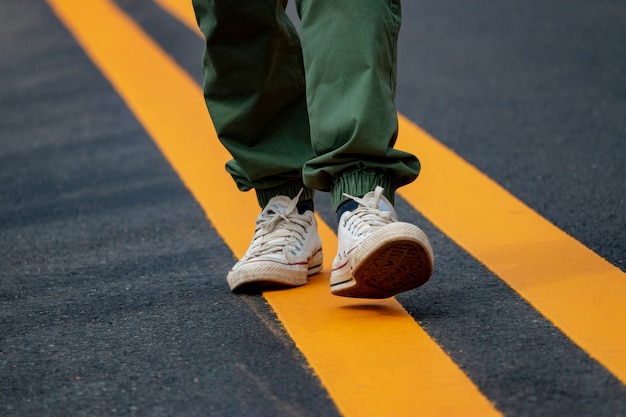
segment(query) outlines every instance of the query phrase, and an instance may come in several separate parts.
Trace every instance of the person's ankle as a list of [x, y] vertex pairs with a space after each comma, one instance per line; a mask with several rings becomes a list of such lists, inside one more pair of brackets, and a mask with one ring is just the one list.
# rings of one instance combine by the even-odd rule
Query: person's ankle
[[352, 200], [348, 200], [340, 204], [340, 205], [337, 210], [337, 220], [338, 224], [341, 218], [344, 213], [350, 211], [354, 211], [357, 207], [358, 209], [358, 204], [356, 201]]
[[311, 211], [313, 212], [315, 211], [314, 206], [314, 200], [312, 199], [302, 201], [298, 201], [296, 207], [299, 214], [303, 214], [307, 211]]

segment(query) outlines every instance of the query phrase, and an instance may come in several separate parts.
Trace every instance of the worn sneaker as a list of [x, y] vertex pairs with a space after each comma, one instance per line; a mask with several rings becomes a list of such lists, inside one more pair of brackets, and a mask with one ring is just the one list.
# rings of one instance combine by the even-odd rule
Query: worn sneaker
[[331, 275], [331, 293], [340, 296], [366, 298], [386, 298], [420, 286], [429, 280], [433, 270], [434, 258], [432, 248], [427, 237], [421, 229], [412, 224], [398, 221], [396, 213], [389, 201], [382, 194], [384, 189], [378, 186], [374, 191], [368, 193], [362, 198], [356, 198], [346, 194], [360, 205], [353, 211], [345, 212], [340, 218], [338, 232], [338, 251], [333, 263]]
[[304, 285], [308, 282], [308, 277], [319, 272], [322, 267], [323, 255], [315, 217], [313, 211], [307, 211], [303, 214], [299, 214], [296, 207], [298, 201], [298, 197], [291, 199], [285, 196], [276, 196], [270, 200], [257, 219], [255, 232], [251, 243], [246, 253], [233, 267], [227, 275], [227, 280], [232, 292], [258, 292], [263, 290]]

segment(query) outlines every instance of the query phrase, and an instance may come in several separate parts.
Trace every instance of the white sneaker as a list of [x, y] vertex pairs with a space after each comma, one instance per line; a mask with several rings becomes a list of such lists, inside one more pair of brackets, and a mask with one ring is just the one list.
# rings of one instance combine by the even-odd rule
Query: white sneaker
[[298, 286], [308, 283], [308, 277], [321, 271], [323, 258], [321, 243], [314, 214], [310, 210], [301, 215], [296, 210], [299, 195], [293, 199], [283, 196], [273, 197], [257, 218], [254, 236], [246, 254], [232, 267], [227, 276], [227, 280], [232, 292], [257, 292], [262, 290]]
[[427, 237], [421, 229], [410, 223], [398, 222], [396, 213], [389, 201], [382, 194], [384, 189], [378, 186], [374, 191], [368, 193], [362, 199], [347, 195], [359, 204], [358, 208], [351, 212], [345, 212], [340, 218], [338, 232], [338, 251], [333, 263], [331, 275], [331, 293], [339, 296], [369, 298], [386, 298], [420, 286], [427, 282], [433, 272], [434, 258], [432, 248]]

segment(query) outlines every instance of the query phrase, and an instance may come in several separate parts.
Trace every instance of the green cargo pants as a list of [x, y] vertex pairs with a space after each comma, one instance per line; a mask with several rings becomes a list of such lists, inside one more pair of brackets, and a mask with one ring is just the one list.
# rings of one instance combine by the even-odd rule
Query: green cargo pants
[[262, 208], [275, 195], [294, 196], [305, 186], [301, 200], [312, 198], [314, 189], [331, 192], [335, 210], [345, 199], [343, 192], [360, 197], [379, 185], [385, 188], [385, 195], [392, 202], [396, 188], [414, 181], [421, 167], [416, 156], [393, 149], [398, 131], [395, 97], [397, 40], [401, 17], [400, 0], [296, 0], [301, 26], [300, 37], [284, 11], [288, 0], [192, 0], [199, 27], [207, 39], [203, 65], [205, 100], [220, 140], [234, 158], [225, 165], [241, 190], [255, 189]]

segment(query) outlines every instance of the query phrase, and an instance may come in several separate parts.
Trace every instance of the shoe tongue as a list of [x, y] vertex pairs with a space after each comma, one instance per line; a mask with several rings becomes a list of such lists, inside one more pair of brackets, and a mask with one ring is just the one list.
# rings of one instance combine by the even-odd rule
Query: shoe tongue
[[273, 213], [280, 213], [285, 214], [288, 207], [291, 201], [288, 197], [284, 196], [276, 196], [271, 199], [262, 212], [270, 214]]
[[394, 211], [393, 207], [387, 203], [387, 200], [383, 198], [382, 197], [379, 201], [378, 205], [378, 209], [382, 211], [386, 211], [390, 212]]
[[371, 208], [375, 208], [382, 211], [393, 211], [393, 208], [385, 197], [380, 194], [378, 196], [373, 190], [365, 195], [362, 199], [366, 206]]
[[[397, 220], [397, 215], [394, 208], [386, 198], [382, 194], [382, 189], [379, 194], [374, 191], [370, 192], [363, 197], [363, 201], [365, 202], [367, 207], [375, 208], [381, 211], [387, 212], [391, 213], [393, 218]], [[379, 191], [377, 186], [377, 191]]]

